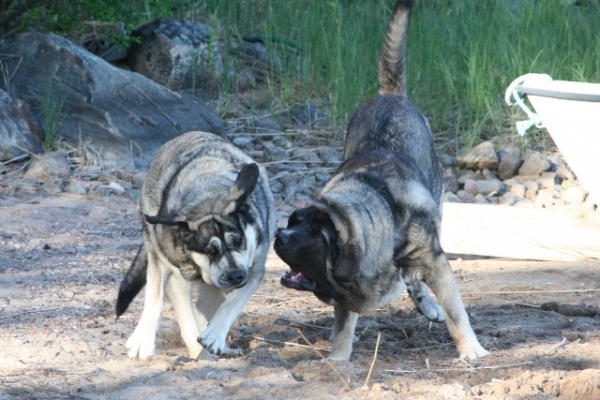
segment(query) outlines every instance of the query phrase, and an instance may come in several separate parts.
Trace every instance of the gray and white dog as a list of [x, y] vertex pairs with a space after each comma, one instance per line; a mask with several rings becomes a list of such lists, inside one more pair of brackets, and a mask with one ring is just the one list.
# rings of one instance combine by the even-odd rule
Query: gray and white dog
[[[265, 170], [241, 151], [222, 138], [206, 132], [189, 132], [170, 141], [162, 147], [151, 164], [141, 195], [141, 211], [143, 215], [143, 244], [121, 284], [116, 307], [117, 317], [123, 314], [137, 293], [146, 285], [144, 307], [141, 319], [126, 345], [129, 357], [145, 359], [155, 354], [155, 339], [163, 309], [165, 295], [173, 305], [177, 320], [190, 357], [195, 359], [203, 347], [214, 354], [238, 354], [226, 346], [226, 338], [232, 324], [259, 285], [264, 275], [264, 266], [275, 226], [273, 199]], [[199, 287], [199, 296], [195, 305], [193, 299], [193, 286]]]
[[[349, 359], [358, 315], [397, 298], [407, 283], [409, 293], [420, 312], [433, 321], [445, 321], [462, 358], [475, 359], [489, 354], [479, 343], [471, 327], [452, 271], [439, 239], [442, 209], [442, 180], [428, 121], [406, 97], [405, 78], [405, 52], [412, 0], [400, 0], [396, 4], [385, 35], [378, 66], [379, 91], [377, 95], [360, 105], [350, 118], [345, 139], [344, 161], [314, 204], [291, 215], [286, 228], [277, 231], [274, 250], [293, 270], [282, 277], [281, 282], [286, 287], [311, 291], [320, 299], [334, 306], [334, 323], [330, 359]], [[441, 306], [435, 303], [423, 282], [433, 290]]]

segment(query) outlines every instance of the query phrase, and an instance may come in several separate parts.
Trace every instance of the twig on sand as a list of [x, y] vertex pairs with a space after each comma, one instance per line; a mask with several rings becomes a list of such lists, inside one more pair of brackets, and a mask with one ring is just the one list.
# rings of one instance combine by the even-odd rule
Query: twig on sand
[[77, 307], [75, 306], [62, 306], [58, 307], [48, 308], [43, 309], [33, 310], [29, 310], [17, 313], [1, 316], [0, 315], [0, 320], [12, 317], [14, 317], [27, 314], [37, 313], [56, 310], [66, 308], [73, 307]]
[[[437, 372], [460, 371], [464, 371], [468, 370], [476, 372], [475, 370], [490, 369], [492, 370], [504, 368], [508, 368], [525, 365], [531, 364], [535, 363], [532, 361], [527, 361], [527, 362], [507, 364], [502, 365], [474, 367], [470, 365], [468, 368], [448, 368], [430, 369], [430, 371]], [[385, 370], [385, 372], [398, 373], [415, 373], [419, 371], [415, 370]]]
[[567, 341], [568, 340], [564, 337], [563, 337], [560, 343], [559, 343], [555, 345], [543, 354], [545, 356], [546, 356], [555, 350], [566, 345]]
[[328, 349], [321, 348], [317, 349], [310, 345], [304, 345], [297, 343], [281, 341], [271, 339], [267, 339], [256, 336], [252, 336], [252, 338], [258, 340], [270, 343], [281, 344], [305, 348], [311, 348], [316, 350], [325, 351], [331, 351]]
[[299, 329], [297, 331], [301, 336], [303, 339], [318, 356], [322, 358], [338, 376], [347, 390], [352, 390], [339, 372], [328, 359], [323, 356], [320, 351], [313, 346]]
[[373, 358], [368, 374], [366, 378], [365, 383], [364, 385], [368, 387], [368, 383], [377, 358], [378, 350], [381, 336], [381, 332], [379, 332], [377, 338], [374, 355]]

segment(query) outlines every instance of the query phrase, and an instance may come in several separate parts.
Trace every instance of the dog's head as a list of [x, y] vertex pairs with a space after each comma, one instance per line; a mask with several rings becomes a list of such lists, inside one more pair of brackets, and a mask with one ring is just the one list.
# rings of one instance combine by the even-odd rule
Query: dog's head
[[294, 289], [311, 291], [320, 299], [328, 303], [332, 300], [344, 304], [355, 294], [360, 290], [359, 278], [360, 274], [361, 249], [354, 242], [342, 243], [333, 221], [326, 211], [311, 206], [307, 208], [295, 211], [288, 220], [288, 226], [277, 231], [274, 248], [279, 257], [290, 266], [291, 271], [281, 278], [281, 285]]
[[249, 203], [249, 198], [256, 186], [259, 176], [258, 164], [247, 164], [242, 166], [234, 184], [224, 198], [219, 199], [213, 208], [220, 211], [205, 215], [179, 215], [175, 213], [153, 216], [145, 215], [145, 220], [152, 225], [161, 225], [171, 233], [172, 243], [158, 244], [162, 246], [172, 246], [176, 255], [172, 261], [179, 269], [184, 278], [190, 280], [201, 279], [220, 289], [230, 289], [242, 287], [248, 282], [249, 269], [252, 265], [256, 250], [261, 240], [260, 231], [255, 224], [256, 220]]

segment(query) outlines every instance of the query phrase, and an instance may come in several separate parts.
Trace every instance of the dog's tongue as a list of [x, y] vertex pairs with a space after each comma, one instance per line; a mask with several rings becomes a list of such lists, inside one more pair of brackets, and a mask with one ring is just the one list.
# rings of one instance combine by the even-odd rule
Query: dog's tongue
[[310, 280], [305, 277], [302, 273], [294, 270], [291, 270], [288, 278], [289, 280], [297, 283], [304, 282], [310, 282]]

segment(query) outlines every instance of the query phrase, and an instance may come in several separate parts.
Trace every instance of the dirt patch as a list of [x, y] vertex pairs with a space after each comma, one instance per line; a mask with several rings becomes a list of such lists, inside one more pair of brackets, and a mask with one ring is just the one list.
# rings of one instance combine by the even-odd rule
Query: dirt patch
[[[278, 282], [286, 267], [274, 253], [268, 258], [266, 278], [231, 330], [231, 345], [243, 348], [244, 356], [217, 360], [188, 360], [171, 307], [167, 305], [157, 339], [157, 356], [147, 362], [128, 360], [124, 346], [141, 314], [143, 299], [140, 295], [121, 319], [115, 321], [114, 308], [119, 283], [132, 260], [141, 241], [137, 202], [124, 197], [110, 196], [103, 200], [81, 196], [32, 194], [0, 199], [0, 399], [44, 398], [127, 399], [229, 398], [414, 399], [584, 399], [600, 398], [600, 262], [592, 260], [566, 263], [512, 261], [495, 259], [451, 261], [472, 323], [489, 356], [469, 365], [457, 361], [457, 352], [444, 324], [431, 324], [416, 312], [406, 296], [359, 319], [356, 342], [351, 361], [327, 365], [305, 342], [299, 332], [326, 356], [333, 317], [332, 309], [306, 293], [286, 290]], [[368, 385], [364, 385], [372, 364], [379, 333], [379, 347]]]

